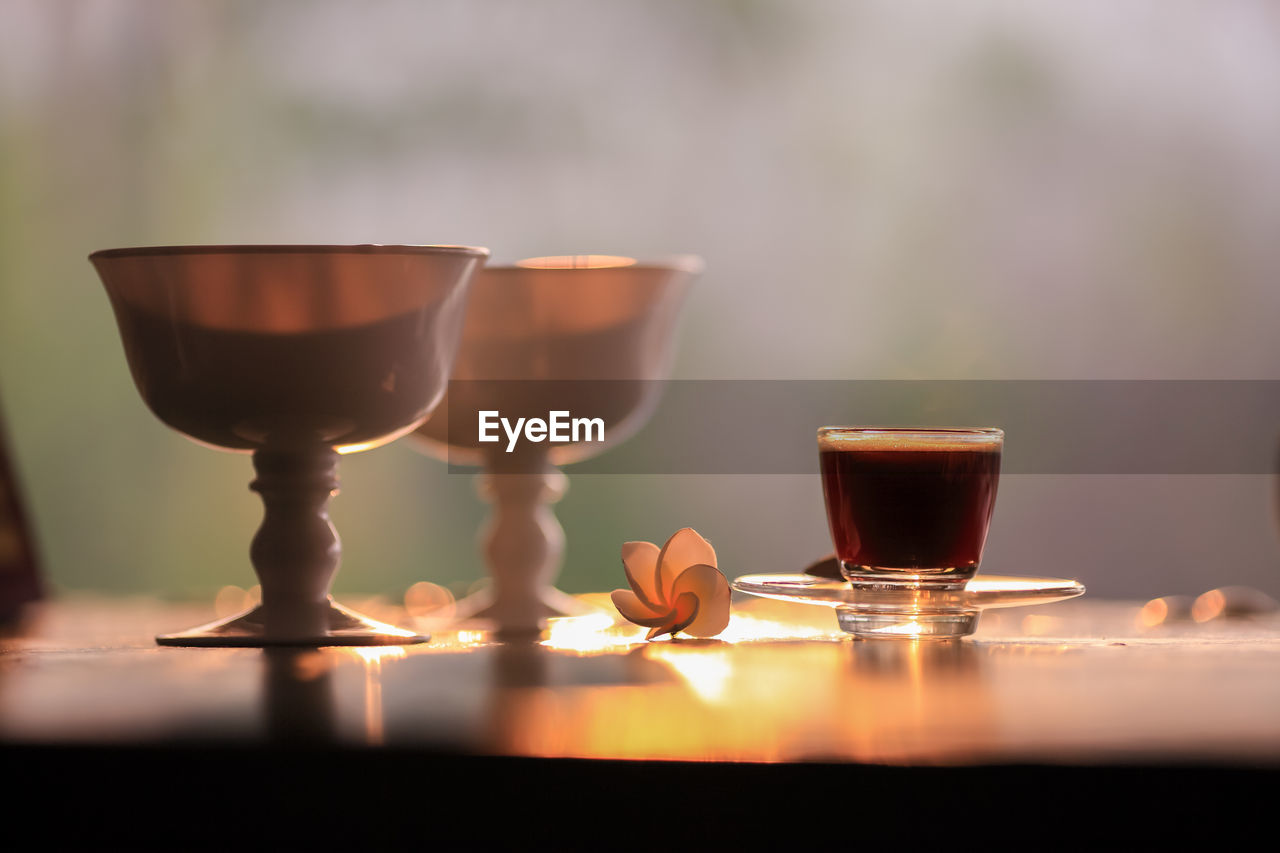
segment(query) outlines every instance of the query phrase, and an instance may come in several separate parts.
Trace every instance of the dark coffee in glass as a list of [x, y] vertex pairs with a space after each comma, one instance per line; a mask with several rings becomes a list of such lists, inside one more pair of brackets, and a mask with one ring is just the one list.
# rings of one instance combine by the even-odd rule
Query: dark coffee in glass
[[904, 429], [829, 427], [818, 430], [820, 461], [829, 525], [843, 575], [854, 584], [876, 587], [952, 588], [961, 586], [978, 571], [997, 492], [1004, 432], [997, 429]]

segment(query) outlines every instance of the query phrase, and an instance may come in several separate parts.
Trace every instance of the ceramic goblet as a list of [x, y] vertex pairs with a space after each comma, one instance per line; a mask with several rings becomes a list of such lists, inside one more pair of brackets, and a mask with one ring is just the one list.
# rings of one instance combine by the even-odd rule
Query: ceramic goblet
[[468, 285], [488, 254], [484, 249], [450, 246], [361, 246], [195, 246], [112, 249], [90, 255], [112, 302], [132, 377], [145, 403], [161, 421], [200, 444], [252, 454], [257, 478], [250, 484], [265, 504], [265, 517], [249, 552], [262, 589], [262, 604], [242, 614], [156, 640], [163, 645], [210, 646], [263, 646], [384, 645], [420, 642], [426, 637], [365, 618], [332, 602], [329, 592], [342, 549], [327, 513], [328, 500], [337, 492], [337, 455], [377, 447], [414, 429], [441, 399], [456, 354]]
[[[454, 464], [483, 466], [479, 491], [494, 509], [482, 537], [491, 586], [459, 604], [458, 616], [491, 618], [501, 634], [516, 635], [540, 632], [549, 617], [580, 612], [573, 599], [553, 587], [563, 558], [564, 534], [550, 507], [564, 495], [568, 481], [558, 467], [591, 457], [629, 437], [646, 422], [669, 370], [676, 320], [691, 283], [703, 267], [700, 258], [685, 256], [648, 264], [616, 256], [580, 255], [529, 259], [507, 267], [488, 267], [478, 275], [470, 297], [460, 350], [444, 401], [418, 432], [428, 450]], [[481, 444], [478, 429], [480, 411], [494, 411], [514, 422], [518, 417], [544, 417], [555, 410], [599, 417], [606, 425], [602, 440], [523, 442], [510, 453], [507, 440]]]

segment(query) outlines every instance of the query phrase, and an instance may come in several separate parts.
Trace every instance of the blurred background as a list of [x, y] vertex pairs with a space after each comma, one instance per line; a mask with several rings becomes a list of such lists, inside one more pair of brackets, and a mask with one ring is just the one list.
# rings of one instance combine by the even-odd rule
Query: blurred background
[[[248, 458], [201, 449], [160, 425], [133, 390], [107, 299], [85, 255], [103, 247], [187, 243], [426, 242], [488, 245], [499, 264], [532, 255], [596, 252], [648, 257], [694, 251], [708, 264], [686, 307], [674, 375], [678, 378], [809, 379], [1280, 379], [1280, 7], [1266, 2], [853, 2], [849, 0], [454, 0], [447, 2], [292, 0], [0, 0], [0, 401], [53, 588], [205, 598], [225, 584], [253, 584], [246, 545], [261, 516]], [[1273, 476], [1018, 476], [1002, 481], [984, 571], [1078, 577], [1097, 595], [1143, 597], [1242, 582], [1280, 593], [1276, 487]], [[663, 540], [682, 525], [694, 526], [716, 545], [725, 574], [797, 570], [830, 550], [817, 476], [577, 476], [558, 511], [570, 537], [561, 587], [573, 593], [624, 586], [617, 550], [625, 539]], [[346, 546], [336, 590], [398, 597], [424, 579], [462, 592], [483, 575], [472, 533], [486, 513], [470, 480], [405, 441], [342, 460], [343, 492], [331, 509]]]

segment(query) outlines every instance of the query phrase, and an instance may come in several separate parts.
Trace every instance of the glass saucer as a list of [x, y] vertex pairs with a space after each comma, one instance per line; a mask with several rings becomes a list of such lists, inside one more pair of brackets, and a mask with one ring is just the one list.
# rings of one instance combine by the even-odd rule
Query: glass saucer
[[844, 631], [861, 638], [910, 638], [953, 639], [973, 634], [981, 611], [988, 608], [1021, 606], [1046, 603], [1075, 597], [1085, 593], [1085, 587], [1075, 580], [991, 575], [975, 577], [960, 590], [858, 589], [845, 581], [804, 574], [757, 574], [739, 577], [730, 584], [733, 589], [762, 597], [835, 607], [839, 624]]

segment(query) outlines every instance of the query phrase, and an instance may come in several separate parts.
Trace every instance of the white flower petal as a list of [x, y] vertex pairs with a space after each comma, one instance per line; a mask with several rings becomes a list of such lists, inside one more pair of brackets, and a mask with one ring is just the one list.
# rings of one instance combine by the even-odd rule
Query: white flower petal
[[687, 625], [696, 620], [699, 610], [699, 603], [697, 597], [691, 593], [683, 593], [675, 599], [673, 610], [662, 624], [654, 627], [645, 638], [652, 639], [665, 633], [673, 635], [678, 632], [685, 629]]
[[652, 608], [665, 609], [663, 589], [658, 580], [658, 566], [660, 549], [651, 542], [634, 541], [623, 543], [621, 555], [625, 573], [632, 589], [643, 602]]
[[709, 637], [718, 634], [727, 626], [730, 614], [730, 591], [726, 578], [713, 565], [700, 564], [691, 566], [680, 573], [673, 584], [673, 598], [678, 601], [692, 595], [697, 601], [698, 605], [695, 616], [681, 629], [692, 636]]
[[667, 540], [658, 557], [656, 575], [663, 602], [673, 602], [672, 586], [680, 572], [693, 565], [702, 564], [717, 567], [715, 552], [710, 543], [691, 528], [682, 528]]
[[669, 612], [658, 612], [651, 608], [630, 590], [617, 589], [611, 593], [611, 599], [621, 615], [632, 623], [647, 627], [659, 626], [671, 622], [673, 615]]

